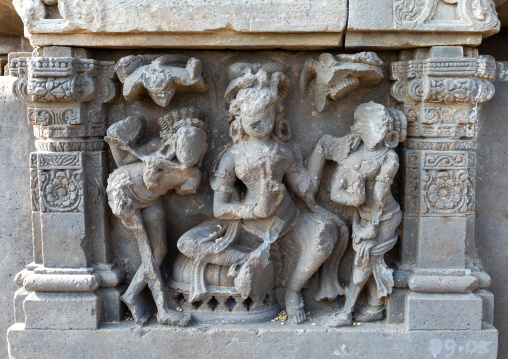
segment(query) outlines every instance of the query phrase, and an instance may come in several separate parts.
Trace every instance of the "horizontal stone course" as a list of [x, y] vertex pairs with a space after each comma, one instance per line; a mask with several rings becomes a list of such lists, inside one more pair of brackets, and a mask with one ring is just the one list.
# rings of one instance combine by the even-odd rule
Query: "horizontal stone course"
[[[204, 325], [195, 325], [184, 329], [180, 328], [159, 326], [153, 321], [145, 327], [136, 327], [132, 321], [104, 325], [98, 330], [24, 330], [23, 324], [16, 324], [9, 330], [10, 356], [17, 359], [32, 358], [88, 359], [93, 358], [125, 359], [150, 358], [266, 358], [367, 358], [385, 359], [402, 358], [406, 359], [447, 358], [496, 358], [497, 331], [491, 327], [483, 330], [453, 331], [415, 331], [407, 332], [402, 325], [386, 325], [382, 323], [373, 323], [338, 329], [331, 329], [319, 324], [314, 326], [309, 322], [297, 326], [288, 324], [283, 326], [278, 321], [261, 324], [212, 326]], [[313, 318], [313, 322], [319, 322], [319, 318]], [[51, 345], [43, 345], [39, 343], [51, 343]]]

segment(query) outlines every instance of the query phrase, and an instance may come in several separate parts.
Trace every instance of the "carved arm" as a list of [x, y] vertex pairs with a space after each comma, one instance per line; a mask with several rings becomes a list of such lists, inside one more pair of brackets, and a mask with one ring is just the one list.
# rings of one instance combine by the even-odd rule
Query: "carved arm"
[[372, 197], [371, 208], [371, 215], [370, 222], [376, 226], [379, 222], [379, 218], [382, 212], [385, 198], [390, 194], [391, 185], [399, 167], [398, 158], [394, 151], [389, 151], [375, 180]]
[[213, 210], [215, 218], [224, 219], [252, 219], [257, 218], [254, 213], [257, 204], [253, 203], [246, 204], [237, 202], [232, 199], [232, 193], [222, 192], [216, 190], [214, 194]]

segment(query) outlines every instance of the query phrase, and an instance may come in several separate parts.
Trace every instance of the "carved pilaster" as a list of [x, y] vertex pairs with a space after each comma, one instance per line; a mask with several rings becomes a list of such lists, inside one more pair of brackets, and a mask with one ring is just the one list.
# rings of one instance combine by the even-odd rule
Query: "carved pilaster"
[[415, 53], [414, 59], [392, 63], [392, 79], [396, 81], [392, 88], [392, 95], [401, 103], [408, 118], [408, 136], [404, 148], [405, 187], [404, 220], [402, 246], [402, 263], [397, 274], [398, 286], [407, 287], [416, 292], [442, 292], [468, 293], [479, 287], [489, 286], [484, 273], [480, 273], [467, 255], [470, 249], [474, 223], [475, 178], [476, 174], [476, 136], [478, 129], [477, 107], [479, 103], [489, 100], [494, 95], [494, 87], [489, 80], [495, 76], [495, 62], [491, 57], [478, 56], [474, 50], [457, 47], [433, 47], [427, 53], [421, 50]]
[[[106, 109], [104, 105], [114, 99], [116, 91], [114, 80], [114, 63], [90, 59], [69, 57], [34, 57], [13, 59], [10, 65], [11, 75], [19, 77], [13, 87], [14, 93], [26, 102], [28, 124], [33, 126], [37, 152], [30, 154], [30, 174], [34, 247], [34, 263], [17, 276], [17, 282], [31, 293], [26, 297], [24, 305], [27, 327], [40, 328], [48, 327], [65, 329], [70, 328], [96, 327], [102, 319], [102, 299], [100, 287], [116, 287], [122, 278], [122, 271], [111, 263], [112, 257], [108, 244], [107, 234], [105, 186], [105, 158], [103, 150], [106, 125]], [[60, 305], [62, 310], [73, 312], [76, 304], [81, 303], [92, 311], [83, 319], [70, 314], [68, 322], [60, 322], [54, 312]], [[62, 293], [67, 293], [69, 301], [64, 304]], [[58, 297], [51, 293], [60, 292]]]

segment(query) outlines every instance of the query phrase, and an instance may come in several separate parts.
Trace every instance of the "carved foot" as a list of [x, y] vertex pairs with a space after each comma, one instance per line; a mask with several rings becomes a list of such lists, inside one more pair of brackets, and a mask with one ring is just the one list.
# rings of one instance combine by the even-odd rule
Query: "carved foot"
[[157, 314], [157, 320], [159, 324], [164, 325], [168, 325], [175, 326], [184, 327], [188, 325], [192, 322], [192, 318], [191, 314], [187, 313], [178, 312], [175, 310], [167, 309], [163, 311], [159, 311]]
[[306, 316], [304, 308], [304, 304], [302, 296], [300, 291], [295, 291], [286, 287], [285, 294], [285, 298], [286, 312], [288, 316], [288, 321], [295, 324], [300, 324], [306, 320]]
[[344, 289], [340, 284], [336, 283], [337, 284], [331, 285], [321, 286], [318, 291], [318, 292], [315, 296], [315, 300], [317, 301], [328, 300], [333, 300], [337, 298], [338, 296], [342, 296], [346, 294]]
[[382, 320], [384, 315], [384, 306], [375, 306], [367, 305], [357, 310], [359, 311], [355, 313], [355, 317], [356, 321], [363, 322], [370, 322], [380, 320]]
[[136, 295], [134, 296], [126, 295], [121, 296], [121, 300], [126, 304], [128, 308], [131, 313], [134, 320], [137, 325], [143, 325], [151, 319], [153, 314], [153, 305], [147, 302], [143, 295]]
[[342, 312], [335, 313], [329, 318], [326, 324], [327, 326], [331, 327], [335, 327], [348, 326], [352, 325], [352, 315], [351, 313], [347, 313], [340, 311]]

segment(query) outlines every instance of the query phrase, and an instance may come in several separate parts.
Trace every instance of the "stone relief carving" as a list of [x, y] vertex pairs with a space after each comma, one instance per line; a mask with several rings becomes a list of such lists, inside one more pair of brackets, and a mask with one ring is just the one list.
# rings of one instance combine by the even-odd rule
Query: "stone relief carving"
[[[459, 47], [436, 47], [418, 59], [400, 62], [392, 64], [392, 78], [397, 81], [392, 88], [392, 95], [403, 104], [403, 108], [408, 120], [408, 138], [404, 146], [404, 231], [402, 244], [401, 261], [396, 270], [396, 286], [437, 298], [439, 292], [481, 295], [488, 293], [485, 289], [490, 283], [490, 276], [482, 270], [473, 243], [469, 242], [471, 225], [475, 208], [476, 159], [475, 153], [479, 119], [478, 104], [488, 100], [494, 95], [494, 86], [488, 81], [496, 76], [495, 60], [488, 56], [479, 56], [475, 50], [469, 51]], [[437, 256], [436, 248], [455, 248], [442, 257]], [[417, 244], [417, 249], [410, 247], [412, 242]], [[450, 303], [451, 309], [456, 303]]]
[[362, 52], [352, 55], [341, 54], [336, 56], [327, 53], [320, 55], [317, 61], [311, 59], [307, 60], [300, 73], [299, 86], [300, 93], [307, 94], [311, 82], [315, 79], [314, 96], [314, 105], [319, 112], [323, 112], [327, 110], [331, 101], [337, 100], [353, 91], [361, 84], [368, 86], [376, 85], [383, 77], [383, 72], [381, 68], [382, 62], [380, 58], [373, 52]]
[[[31, 159], [31, 189], [34, 212], [45, 221], [41, 231], [57, 226], [61, 215], [87, 214], [82, 223], [95, 223], [96, 212], [103, 211], [106, 197], [114, 215], [112, 235], [103, 230], [103, 238], [113, 237], [115, 249], [125, 244], [124, 252], [95, 264], [96, 255], [106, 251], [98, 247], [77, 265], [72, 258], [56, 269], [42, 266], [48, 258], [40, 259], [33, 273], [16, 279], [27, 290], [85, 293], [92, 294], [114, 289], [116, 303], [125, 302], [137, 324], [145, 324], [155, 316], [160, 324], [182, 326], [192, 323], [253, 323], [283, 318], [300, 325], [316, 310], [317, 323], [335, 327], [383, 319], [385, 309], [399, 308], [397, 321], [408, 310], [399, 303], [417, 292], [434, 294], [436, 288], [411, 273], [401, 279], [404, 268], [391, 260], [403, 214], [395, 198], [404, 202], [405, 218], [458, 218], [474, 210], [474, 140], [453, 139], [449, 136], [474, 137], [477, 103], [493, 95], [487, 79], [493, 71], [489, 58], [398, 62], [393, 68], [400, 69], [392, 92], [404, 99], [404, 113], [370, 101], [356, 107], [351, 133], [334, 123], [322, 125], [333, 116], [320, 112], [319, 135], [307, 143], [300, 133], [309, 113], [316, 114], [309, 101], [303, 106], [287, 75], [300, 72], [300, 83], [307, 91], [314, 80], [315, 108], [324, 112], [330, 103], [353, 91], [360, 84], [381, 81], [381, 60], [374, 54], [322, 55], [318, 61], [307, 61], [301, 70], [301, 57], [286, 66], [274, 62], [260, 63], [238, 62], [214, 77], [224, 90], [225, 103], [212, 103], [214, 96], [192, 96], [191, 102], [207, 109], [207, 121], [214, 121], [208, 134], [212, 156], [200, 167], [206, 149], [207, 131], [203, 112], [188, 106], [161, 116], [158, 129], [149, 127], [151, 114], [160, 115], [175, 93], [190, 91], [196, 95], [206, 90], [201, 73], [201, 60], [176, 55], [128, 56], [116, 65], [85, 60], [20, 60], [11, 68], [19, 77], [15, 91], [29, 99], [27, 116], [39, 138], [38, 151]], [[139, 100], [145, 90], [155, 100], [132, 105], [120, 99], [115, 103], [105, 139], [118, 168], [109, 174], [108, 186], [103, 185], [106, 170], [101, 133], [105, 129], [106, 113], [96, 106], [113, 99], [111, 81], [113, 67], [122, 82], [126, 101]], [[401, 152], [405, 174], [391, 188], [400, 164], [395, 149], [409, 133], [412, 137]], [[80, 234], [68, 241], [86, 249], [100, 242]], [[127, 272], [128, 288], [118, 285], [122, 278], [114, 275], [115, 257]], [[222, 60], [206, 66], [214, 69], [233, 59], [213, 54]], [[137, 266], [137, 249], [130, 247], [130, 237], [137, 241], [142, 264]], [[200, 185], [202, 172], [211, 174], [210, 186]], [[45, 232], [44, 245], [62, 246]], [[383, 90], [373, 89], [376, 98], [383, 96]], [[54, 73], [62, 75], [58, 81], [51, 80]], [[393, 314], [389, 314], [386, 323], [393, 324]], [[61, 70], [62, 65], [73, 67], [73, 71]], [[160, 130], [160, 137], [152, 138], [154, 130]], [[349, 95], [362, 99], [365, 92]], [[294, 119], [303, 107], [304, 117]], [[468, 71], [469, 76], [458, 76], [459, 71]], [[221, 116], [224, 104], [229, 116]], [[60, 255], [49, 259], [61, 263]], [[40, 315], [28, 312], [27, 319]], [[302, 152], [311, 156], [304, 162]], [[353, 108], [339, 111], [342, 116]], [[84, 279], [74, 286], [77, 276]], [[86, 328], [97, 328], [97, 321]]]
[[481, 56], [477, 58], [470, 58], [450, 59], [432, 59], [424, 61], [415, 60], [402, 63], [398, 62], [392, 64], [392, 79], [396, 80], [391, 89], [392, 95], [399, 101], [404, 103], [405, 111], [408, 121], [408, 133], [413, 136], [452, 137], [471, 137], [475, 134], [477, 113], [476, 103], [487, 101], [494, 95], [494, 87], [489, 80], [496, 75], [495, 63], [490, 56]]
[[358, 297], [366, 285], [367, 305], [358, 309], [355, 315], [357, 321], [367, 322], [382, 319], [384, 308], [384, 298], [390, 294], [394, 285], [393, 270], [387, 267], [383, 257], [397, 242], [398, 234], [397, 228], [402, 218], [402, 213], [398, 204], [390, 192], [390, 188], [399, 166], [398, 157], [393, 150], [399, 143], [404, 141], [406, 136], [407, 120], [402, 112], [369, 101], [369, 103], [358, 106], [355, 112], [352, 133], [344, 137], [338, 138], [327, 135], [320, 139], [307, 163], [315, 192], [319, 185], [326, 160], [332, 160], [338, 164], [336, 172], [332, 174], [331, 199], [335, 202], [356, 208], [353, 223], [353, 247], [356, 253], [352, 277], [346, 295], [346, 300], [343, 311], [334, 314], [329, 321], [330, 326], [352, 325], [352, 316]]
[[206, 92], [206, 87], [201, 76], [202, 70], [202, 65], [200, 60], [195, 58], [191, 58], [181, 55], [138, 55], [136, 56], [128, 56], [120, 59], [116, 66], [115, 70], [120, 80], [123, 84], [123, 95], [127, 101], [132, 101], [137, 99], [145, 93], [146, 93], [160, 106], [166, 107], [176, 93], [194, 93], [201, 94]]
[[[398, 158], [393, 150], [407, 135], [407, 119], [401, 112], [373, 103], [360, 105], [355, 113], [355, 124], [350, 135], [340, 138], [325, 136], [319, 142], [305, 167], [299, 148], [291, 139], [291, 126], [284, 116], [283, 100], [291, 89], [283, 65], [274, 62], [262, 63], [234, 63], [227, 71], [228, 84], [224, 97], [229, 105], [230, 136], [234, 142], [218, 157], [210, 183], [214, 192], [213, 212], [216, 219], [202, 223], [183, 234], [176, 244], [180, 252], [173, 261], [167, 294], [160, 268], [167, 251], [165, 215], [160, 198], [171, 189], [182, 195], [195, 192], [202, 176], [198, 168], [206, 148], [203, 113], [192, 108], [173, 111], [160, 119], [161, 138], [146, 139], [147, 122], [143, 117], [131, 116], [109, 127], [105, 140], [110, 144], [113, 157], [119, 167], [109, 176], [107, 192], [112, 211], [135, 235], [143, 262], [122, 297], [138, 325], [146, 322], [155, 314], [150, 301], [142, 292], [147, 284], [156, 303], [158, 323], [183, 326], [189, 324], [192, 317], [199, 322], [219, 317], [226, 322], [265, 321], [274, 317], [280, 309], [279, 297], [291, 322], [299, 324], [307, 319], [301, 291], [312, 276], [316, 275], [317, 285], [314, 301], [333, 300], [346, 294], [345, 310], [335, 314], [329, 326], [350, 325], [358, 296], [366, 284], [369, 303], [354, 315], [365, 321], [383, 319], [384, 297], [390, 294], [393, 286], [392, 270], [386, 266], [382, 256], [396, 244], [402, 214], [389, 189], [398, 168]], [[330, 74], [338, 73], [340, 78], [328, 82], [326, 92], [316, 93], [322, 103], [337, 99], [358, 86], [362, 77], [374, 84], [382, 78], [381, 61], [373, 52], [354, 55], [341, 55], [330, 61], [328, 53], [322, 56], [320, 65], [328, 60]], [[356, 208], [353, 223], [353, 247], [356, 252], [352, 279], [347, 294], [339, 281], [339, 265], [349, 243], [349, 229], [345, 219], [317, 204], [314, 197], [320, 185], [326, 160], [333, 160], [338, 166], [332, 177], [331, 201]], [[149, 57], [140, 55], [122, 58], [116, 67], [127, 100], [138, 98], [142, 85], [125, 88], [130, 76], [139, 70], [134, 81], [152, 75], [147, 66], [168, 66], [172, 75], [177, 72], [166, 63], [183, 59], [196, 65], [200, 60], [171, 55]], [[152, 99], [167, 104], [177, 89], [164, 77], [151, 84]], [[324, 87], [324, 73], [308, 67], [301, 72], [300, 85], [307, 86], [313, 77]], [[171, 295], [180, 301], [178, 310], [172, 309]], [[200, 76], [197, 84], [206, 90]]]
[[[14, 93], [27, 103], [27, 120], [34, 130], [36, 152], [30, 154], [30, 173], [32, 214], [33, 262], [16, 275], [16, 283], [22, 287], [15, 294], [17, 310], [16, 320], [25, 323], [28, 328], [39, 328], [41, 321], [52, 320], [55, 328], [97, 328], [101, 320], [119, 321], [122, 310], [118, 299], [124, 270], [117, 266], [110, 249], [105, 213], [105, 188], [103, 184], [106, 170], [103, 149], [106, 121], [107, 103], [114, 100], [116, 91], [114, 68], [114, 62], [87, 59], [83, 50], [83, 58], [61, 57], [48, 57], [18, 58], [11, 62], [11, 74], [18, 77], [13, 86]], [[23, 309], [24, 303], [40, 301], [58, 307], [60, 321], [51, 315], [51, 309], [32, 311]], [[80, 308], [68, 307], [60, 303], [68, 303], [79, 299]], [[85, 315], [75, 314], [81, 309]]]
[[398, 29], [422, 29], [428, 26], [437, 26], [441, 28], [456, 26], [467, 26], [471, 29], [480, 30], [488, 30], [497, 29], [501, 26], [498, 19], [494, 1], [490, 0], [394, 0], [393, 8], [394, 10], [394, 26]]
[[[234, 143], [220, 156], [211, 184], [214, 191], [213, 213], [217, 219], [202, 224], [188, 231], [178, 240], [178, 247], [182, 254], [175, 262], [171, 288], [188, 298], [187, 302], [199, 308], [205, 301], [215, 309], [223, 299], [225, 305], [233, 306], [241, 300], [251, 313], [242, 320], [261, 321], [273, 317], [278, 310], [275, 301], [275, 287], [283, 288], [285, 307], [289, 320], [295, 323], [302, 323], [306, 318], [301, 290], [309, 279], [331, 255], [335, 258], [332, 268], [339, 263], [348, 241], [348, 231], [342, 219], [317, 205], [311, 192], [311, 184], [300, 153], [290, 138], [290, 125], [284, 118], [282, 102], [289, 90], [289, 80], [283, 72], [283, 66], [275, 63], [259, 64], [236, 63], [228, 71], [230, 81], [225, 94], [231, 116], [230, 134]], [[315, 295], [320, 299], [333, 299], [344, 292], [337, 279], [337, 271], [330, 270], [322, 275], [320, 291]], [[299, 208], [290, 195], [295, 195], [302, 200], [306, 208]], [[228, 275], [217, 280], [215, 274], [223, 267]], [[239, 180], [244, 188], [238, 187]]]
[[182, 195], [195, 192], [201, 180], [200, 163], [207, 148], [204, 116], [199, 110], [192, 108], [171, 112], [158, 120], [162, 128], [161, 137], [145, 141], [146, 121], [143, 117], [129, 117], [109, 127], [105, 140], [109, 143], [115, 162], [119, 167], [109, 177], [107, 191], [110, 206], [114, 214], [121, 219], [122, 223], [135, 234], [143, 263], [136, 273], [122, 299], [127, 305], [137, 323], [142, 324], [149, 320], [153, 315], [150, 304], [141, 292], [147, 284], [150, 289], [157, 308], [157, 319], [160, 324], [184, 326], [191, 322], [190, 314], [178, 312], [170, 306], [159, 267], [167, 252], [166, 221], [160, 197], [171, 189]]

